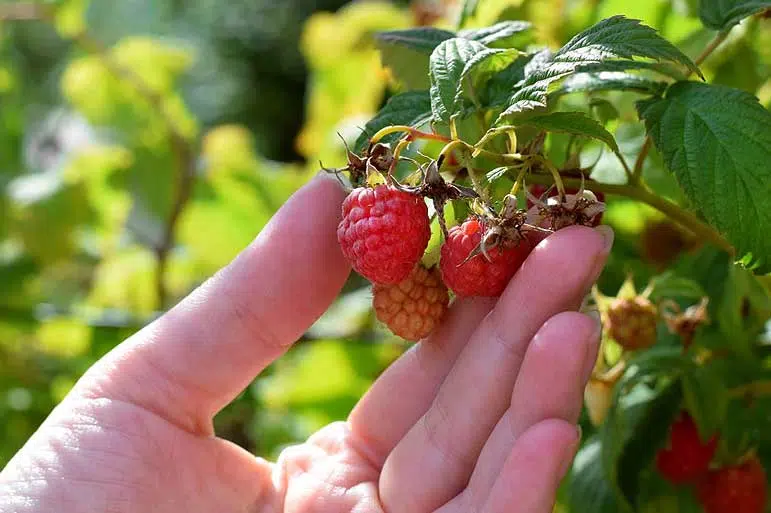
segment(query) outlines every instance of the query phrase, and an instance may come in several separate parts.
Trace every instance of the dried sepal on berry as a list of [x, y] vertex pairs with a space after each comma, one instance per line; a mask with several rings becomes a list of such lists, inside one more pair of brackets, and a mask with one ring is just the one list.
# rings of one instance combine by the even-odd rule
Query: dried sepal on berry
[[399, 188], [432, 200], [443, 235], [446, 239], [448, 235], [448, 231], [444, 211], [445, 206], [448, 201], [464, 199], [474, 199], [479, 197], [478, 193], [472, 189], [461, 185], [447, 182], [440, 174], [438, 161], [431, 160], [426, 166], [420, 166], [423, 175], [423, 179], [420, 185], [414, 187], [396, 186]]
[[345, 172], [349, 172], [349, 177], [351, 185], [355, 188], [365, 185], [373, 172], [389, 175], [395, 160], [392, 149], [389, 145], [382, 143], [371, 144], [363, 151], [361, 157], [352, 151], [343, 140], [346, 149], [347, 159], [347, 165], [341, 168], [326, 168], [320, 163], [321, 169], [329, 173], [335, 174], [339, 178], [340, 173]]
[[709, 297], [704, 297], [698, 304], [692, 305], [682, 311], [677, 303], [673, 301], [665, 301], [661, 306], [661, 314], [670, 332], [679, 336], [683, 345], [686, 349], [691, 345], [695, 336], [697, 329], [701, 326], [710, 322], [707, 309], [709, 302]]
[[491, 211], [486, 215], [475, 215], [470, 217], [460, 225], [452, 228], [447, 239], [441, 249], [440, 264], [443, 278], [450, 289], [458, 296], [478, 296], [495, 297], [501, 294], [510, 280], [521, 266], [535, 245], [526, 235], [523, 212], [516, 210], [514, 202], [509, 197], [500, 216]]
[[575, 193], [567, 193], [563, 196], [559, 193], [552, 195], [552, 189], [544, 191], [540, 197], [536, 197], [528, 190], [528, 204], [532, 205], [528, 210], [528, 224], [556, 231], [574, 225], [578, 225], [594, 227], [600, 224], [605, 210], [605, 203], [599, 199], [595, 193], [585, 188], [585, 183], [582, 174], [582, 185]]
[[373, 286], [373, 304], [377, 318], [387, 326], [396, 335], [408, 341], [416, 342], [430, 335], [443, 319], [449, 304], [449, 296], [447, 288], [442, 281], [439, 271], [436, 267], [428, 268], [418, 264], [414, 269], [410, 276], [398, 284], [390, 285], [377, 284]]

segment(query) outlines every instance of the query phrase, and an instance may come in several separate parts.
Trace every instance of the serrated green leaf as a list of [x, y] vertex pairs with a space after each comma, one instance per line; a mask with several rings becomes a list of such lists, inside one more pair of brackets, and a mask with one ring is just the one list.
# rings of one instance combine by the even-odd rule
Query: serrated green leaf
[[[506, 69], [523, 54], [517, 50], [511, 49], [486, 49], [474, 55], [467, 63], [461, 75], [461, 85], [455, 94], [461, 94], [464, 88], [469, 86], [474, 89], [474, 97], [478, 97], [476, 91], [483, 89], [489, 80], [496, 75]], [[470, 85], [463, 80], [467, 76], [470, 80]], [[482, 106], [488, 106], [482, 103]]]
[[699, 15], [704, 25], [715, 30], [728, 30], [743, 19], [761, 11], [767, 8], [771, 8], [771, 1], [767, 0], [701, 0], [700, 4]]
[[731, 88], [692, 82], [680, 82], [670, 87], [666, 96], [638, 102], [638, 111], [668, 167], [675, 175], [687, 196], [704, 215], [709, 223], [723, 233], [736, 248], [739, 256], [751, 259], [756, 271], [763, 274], [771, 271], [771, 240], [764, 231], [771, 222], [771, 139], [771, 113], [763, 108], [752, 94]]
[[708, 368], [693, 365], [682, 377], [682, 384], [685, 406], [696, 424], [702, 440], [706, 441], [716, 433], [722, 425], [726, 415], [728, 400], [727, 390], [719, 375]]
[[407, 90], [419, 90], [428, 89], [430, 84], [428, 72], [429, 68], [429, 58], [433, 50], [442, 42], [455, 36], [453, 32], [427, 27], [381, 32], [375, 35], [376, 45], [380, 51], [383, 66], [389, 69], [395, 80], [401, 83]]
[[515, 85], [523, 81], [525, 77], [525, 69], [527, 65], [533, 57], [533, 55], [521, 56], [503, 70], [492, 76], [485, 86], [479, 92], [480, 98], [483, 105], [491, 107], [502, 107], [506, 106], [515, 89]]
[[657, 33], [654, 29], [643, 24], [638, 20], [628, 18], [618, 15], [604, 20], [574, 37], [559, 50], [555, 56], [555, 62], [599, 62], [609, 59], [625, 59], [630, 60], [636, 57], [649, 58], [658, 61], [669, 61], [679, 63], [701, 76], [699, 69], [690, 59], [673, 45]]
[[454, 38], [443, 42], [435, 49], [430, 58], [430, 78], [431, 82], [430, 95], [434, 120], [447, 122], [459, 112], [461, 104], [458, 92], [461, 86], [461, 80], [467, 64], [479, 53], [489, 50], [480, 43], [460, 38]]
[[[411, 91], [393, 96], [372, 120], [365, 125], [365, 131], [360, 135], [355, 144], [355, 150], [360, 151], [367, 146], [369, 138], [382, 128], [392, 125], [405, 125], [417, 127], [429, 121], [431, 114], [431, 101], [428, 91]], [[385, 137], [381, 142], [388, 143], [399, 136], [393, 135]]]
[[457, 36], [479, 42], [488, 46], [506, 40], [531, 29], [532, 24], [525, 21], [504, 21], [488, 27], [476, 29], [467, 29], [459, 32]]
[[419, 27], [401, 30], [383, 31], [376, 34], [375, 37], [376, 42], [381, 45], [393, 45], [405, 47], [418, 52], [430, 55], [439, 44], [446, 40], [456, 37], [453, 32], [432, 27]]
[[522, 121], [522, 125], [528, 126], [532, 126], [552, 132], [561, 132], [590, 137], [602, 141], [611, 148], [614, 152], [619, 152], [614, 136], [604, 128], [600, 123], [581, 112], [555, 112], [549, 114], [532, 116], [527, 118]]
[[550, 96], [556, 98], [563, 95], [584, 92], [619, 91], [630, 91], [650, 95], [660, 94], [668, 86], [666, 82], [658, 81], [624, 72], [603, 72], [599, 73], [585, 73], [577, 74], [566, 79]]
[[[526, 71], [527, 77], [515, 94], [510, 97], [508, 106], [499, 117], [495, 124], [504, 122], [508, 118], [528, 111], [546, 107], [550, 85], [576, 72], [624, 71], [628, 69], [652, 68], [660, 62], [672, 62], [681, 64], [702, 76], [698, 69], [692, 61], [653, 29], [644, 25], [638, 20], [630, 19], [623, 16], [615, 16], [601, 21], [573, 38], [551, 57], [547, 51], [531, 62], [531, 66]], [[634, 60], [636, 58], [646, 58], [659, 62], [655, 63]]]

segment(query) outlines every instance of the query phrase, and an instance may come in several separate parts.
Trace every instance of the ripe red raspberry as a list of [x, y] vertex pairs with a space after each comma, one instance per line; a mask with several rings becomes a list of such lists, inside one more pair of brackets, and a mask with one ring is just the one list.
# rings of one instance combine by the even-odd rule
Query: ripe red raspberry
[[740, 465], [726, 467], [709, 472], [705, 478], [698, 484], [698, 497], [706, 513], [762, 513], [765, 509], [767, 497], [767, 481], [765, 469], [756, 457], [752, 457]]
[[656, 466], [660, 473], [669, 481], [676, 484], [694, 482], [708, 472], [708, 468], [717, 448], [718, 436], [713, 436], [710, 440], [703, 442], [699, 435], [698, 429], [693, 420], [686, 412], [682, 412], [680, 416], [671, 426], [668, 446], [657, 453], [656, 458]]
[[483, 223], [471, 217], [461, 225], [453, 227], [449, 232], [448, 238], [442, 246], [440, 264], [442, 276], [448, 287], [458, 296], [482, 296], [495, 297], [501, 294], [510, 280], [525, 260], [532, 249], [532, 245], [527, 238], [521, 240], [517, 245], [510, 247], [497, 246], [486, 251], [489, 260], [481, 253], [466, 261], [471, 253], [478, 248], [485, 230]]
[[357, 272], [374, 283], [383, 284], [395, 284], [405, 280], [423, 255], [431, 235], [427, 206], [422, 197], [399, 190], [389, 185], [379, 185], [374, 188], [361, 187], [353, 190], [343, 203], [342, 210], [343, 218], [338, 227], [337, 235], [343, 252]]
[[378, 284], [373, 287], [373, 305], [378, 319], [389, 327], [394, 334], [406, 340], [416, 342], [428, 336], [439, 324], [447, 309], [449, 301], [449, 295], [437, 268], [428, 269], [420, 265], [415, 267], [411, 275], [403, 281], [395, 285], [386, 285]]
[[613, 301], [607, 311], [605, 317], [607, 334], [627, 350], [635, 350], [648, 348], [654, 345], [657, 339], [657, 308], [651, 301], [644, 297], [639, 296], [632, 298], [618, 298]]

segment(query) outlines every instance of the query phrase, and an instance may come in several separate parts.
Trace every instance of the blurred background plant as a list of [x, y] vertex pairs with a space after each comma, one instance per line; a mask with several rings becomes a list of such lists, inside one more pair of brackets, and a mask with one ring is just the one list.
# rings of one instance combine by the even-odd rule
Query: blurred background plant
[[[345, 140], [351, 144], [395, 88], [376, 51], [373, 32], [429, 24], [452, 26], [458, 5], [450, 0], [379, 1], [307, 0], [127, 0], [119, 1], [60, 0], [36, 3], [0, 2], [0, 423], [0, 466], [7, 462], [90, 364], [189, 292], [244, 248], [291, 193], [318, 171], [320, 161], [329, 166], [343, 165]], [[289, 353], [216, 418], [217, 433], [266, 458], [332, 420], [343, 418], [370, 383], [406, 347], [374, 321], [366, 282], [353, 275], [337, 302]], [[476, 21], [481, 25], [522, 18], [535, 23], [537, 44], [558, 46], [582, 29], [612, 14], [626, 14], [654, 27], [694, 59], [715, 34], [697, 20], [697, 0], [489, 0], [480, 4]], [[611, 201], [606, 218], [620, 236], [600, 288], [615, 292], [630, 272], [640, 284], [669, 266], [691, 269], [700, 244], [650, 209], [625, 200]], [[709, 80], [754, 92], [768, 108], [771, 103], [771, 20], [758, 16], [734, 30], [703, 68]], [[645, 138], [630, 99], [616, 95], [612, 104], [599, 95], [594, 106], [605, 111], [624, 154], [635, 156]], [[655, 150], [646, 163], [645, 178], [657, 192], [682, 200]], [[610, 183], [621, 172], [612, 156], [600, 158], [593, 176]]]

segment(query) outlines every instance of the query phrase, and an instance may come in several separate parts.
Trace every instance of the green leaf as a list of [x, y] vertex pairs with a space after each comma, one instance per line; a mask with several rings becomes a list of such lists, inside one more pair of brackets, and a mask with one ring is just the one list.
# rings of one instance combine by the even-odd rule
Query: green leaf
[[652, 462], [658, 449], [665, 442], [669, 425], [679, 411], [682, 397], [680, 388], [676, 382], [657, 390], [641, 383], [640, 375], [631, 379], [638, 384], [631, 388], [623, 381], [616, 387], [619, 392], [616, 397], [601, 432], [603, 462], [608, 477], [629, 504], [634, 504], [638, 491], [641, 472]]
[[714, 316], [718, 323], [723, 338], [730, 341], [731, 348], [738, 353], [748, 358], [753, 358], [753, 350], [759, 336], [762, 332], [766, 323], [771, 316], [771, 299], [762, 284], [748, 271], [733, 264], [729, 269], [729, 273]]
[[419, 27], [409, 29], [389, 31], [383, 31], [376, 34], [374, 39], [381, 45], [392, 45], [404, 47], [428, 55], [430, 55], [439, 44], [446, 40], [456, 37], [453, 32], [431, 27]]
[[771, 1], [765, 0], [701, 0], [699, 14], [703, 24], [711, 29], [726, 31], [743, 19], [761, 11], [767, 8], [771, 7]]
[[668, 167], [675, 175], [686, 195], [703, 214], [709, 223], [723, 233], [736, 248], [739, 256], [751, 262], [757, 272], [764, 273], [771, 271], [771, 240], [765, 231], [771, 222], [771, 155], [771, 113], [762, 107], [753, 95], [736, 89], [693, 82], [681, 82], [672, 86], [665, 96], [638, 102], [638, 111]]
[[503, 70], [492, 76], [485, 86], [479, 91], [480, 99], [483, 105], [491, 107], [505, 107], [514, 91], [515, 85], [524, 80], [525, 76], [525, 67], [532, 59], [534, 55], [521, 56]]
[[679, 63], [701, 76], [699, 69], [690, 59], [673, 45], [657, 33], [654, 29], [643, 24], [638, 20], [631, 19], [618, 15], [604, 20], [574, 37], [558, 51], [554, 58], [555, 62], [596, 62], [608, 59], [631, 59], [635, 57], [649, 58], [658, 61], [669, 61]]
[[546, 107], [548, 96], [548, 90], [551, 84], [579, 71], [623, 71], [627, 69], [651, 68], [653, 63], [634, 60], [636, 57], [681, 64], [702, 76], [698, 69], [692, 61], [653, 29], [640, 23], [640, 21], [626, 18], [622, 16], [614, 16], [598, 23], [573, 38], [551, 57], [545, 51], [531, 62], [531, 69], [526, 70], [527, 77], [519, 89], [509, 100], [509, 105], [498, 118], [495, 124], [503, 122], [506, 118], [528, 111]]
[[[393, 125], [405, 125], [417, 127], [429, 121], [431, 117], [431, 101], [428, 91], [410, 91], [393, 96], [371, 121], [365, 125], [365, 131], [360, 135], [355, 144], [355, 150], [360, 151], [367, 146], [369, 138], [382, 128]], [[398, 135], [385, 137], [381, 142], [387, 143], [395, 139]]]
[[522, 121], [522, 125], [528, 125], [543, 129], [552, 132], [561, 132], [590, 137], [602, 141], [611, 148], [614, 152], [618, 152], [619, 150], [613, 135], [604, 128], [600, 123], [581, 112], [554, 112], [554, 113], [532, 116], [527, 118]]
[[479, 5], [479, 0], [463, 0], [461, 6], [459, 15], [458, 26], [460, 27], [464, 26], [467, 21], [475, 16], [477, 9]]
[[637, 510], [641, 513], [705, 513], [690, 487], [678, 486], [666, 481], [657, 471], [645, 472], [642, 477]]
[[428, 74], [429, 64], [429, 57], [435, 48], [442, 42], [455, 36], [453, 32], [427, 27], [381, 32], [375, 35], [376, 45], [380, 51], [383, 66], [389, 69], [396, 80], [401, 83], [409, 90], [419, 90], [428, 89], [430, 83]]
[[[475, 97], [477, 91], [483, 89], [487, 82], [499, 73], [506, 69], [523, 54], [517, 50], [511, 49], [486, 49], [473, 56], [467, 63], [461, 75], [461, 86], [455, 94], [461, 94], [464, 87], [473, 87]], [[470, 78], [470, 85], [463, 80], [466, 76]], [[488, 106], [483, 103], [482, 106]]]
[[583, 73], [572, 76], [565, 80], [561, 86], [550, 95], [554, 98], [567, 94], [586, 92], [617, 91], [630, 91], [648, 95], [658, 95], [667, 87], [667, 83], [624, 72], [605, 72], [601, 73]]
[[599, 437], [595, 436], [588, 441], [579, 451], [574, 460], [570, 478], [570, 485], [568, 493], [568, 500], [570, 511], [600, 513], [615, 513], [628, 510], [628, 506], [624, 509], [624, 505], [619, 501], [613, 488], [607, 479], [602, 460], [602, 447]]
[[532, 24], [525, 21], [504, 21], [485, 28], [461, 30], [458, 34], [458, 36], [479, 42], [488, 46], [503, 42], [515, 36], [531, 29]]
[[658, 302], [667, 299], [690, 299], [697, 300], [705, 296], [705, 292], [699, 283], [693, 280], [676, 275], [674, 272], [669, 271], [655, 277], [651, 280], [650, 285], [651, 289], [649, 295], [649, 299], [654, 302]]
[[461, 105], [459, 92], [464, 71], [467, 65], [479, 53], [488, 49], [480, 43], [460, 38], [454, 38], [443, 42], [435, 49], [430, 58], [430, 76], [431, 82], [430, 95], [434, 120], [447, 122], [459, 112]]
[[707, 440], [720, 429], [724, 422], [728, 403], [728, 394], [726, 388], [719, 375], [710, 368], [693, 365], [682, 377], [683, 394], [686, 408], [698, 427], [702, 440]]

